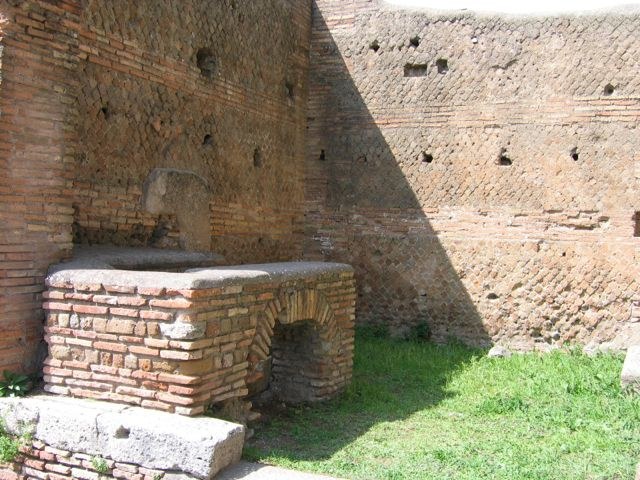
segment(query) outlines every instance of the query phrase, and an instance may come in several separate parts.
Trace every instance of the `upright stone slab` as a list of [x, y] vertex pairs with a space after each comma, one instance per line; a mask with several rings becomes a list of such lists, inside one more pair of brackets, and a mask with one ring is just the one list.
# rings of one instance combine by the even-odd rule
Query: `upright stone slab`
[[621, 375], [621, 384], [623, 388], [630, 388], [640, 393], [640, 345], [634, 345], [628, 349]]

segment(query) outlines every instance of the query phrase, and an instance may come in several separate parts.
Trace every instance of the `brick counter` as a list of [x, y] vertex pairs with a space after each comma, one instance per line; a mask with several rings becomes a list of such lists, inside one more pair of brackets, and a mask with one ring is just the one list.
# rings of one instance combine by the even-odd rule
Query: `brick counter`
[[47, 312], [46, 339], [50, 349], [44, 368], [46, 392], [120, 402], [187, 415], [199, 415], [208, 405], [248, 395], [248, 384], [260, 381], [265, 374], [260, 367], [273, 349], [273, 388], [281, 398], [292, 401], [313, 401], [329, 398], [344, 388], [351, 379], [355, 298], [355, 283], [351, 267], [340, 264], [301, 262], [204, 269], [183, 273], [143, 272], [123, 270], [85, 269], [76, 266], [63, 267], [49, 276], [44, 307]]

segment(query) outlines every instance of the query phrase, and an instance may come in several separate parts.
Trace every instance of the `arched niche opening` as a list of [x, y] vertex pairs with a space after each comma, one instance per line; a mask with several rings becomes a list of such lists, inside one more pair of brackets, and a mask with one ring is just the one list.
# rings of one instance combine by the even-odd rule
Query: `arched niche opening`
[[275, 400], [294, 404], [299, 403], [321, 401], [332, 397], [346, 386], [351, 376], [351, 359], [350, 352], [343, 352], [342, 337], [336, 325], [331, 308], [323, 296], [316, 291], [307, 289], [287, 293], [284, 298], [272, 303], [264, 312], [258, 315], [256, 333], [248, 355], [248, 372], [246, 382], [250, 397], [260, 396], [264, 399]]

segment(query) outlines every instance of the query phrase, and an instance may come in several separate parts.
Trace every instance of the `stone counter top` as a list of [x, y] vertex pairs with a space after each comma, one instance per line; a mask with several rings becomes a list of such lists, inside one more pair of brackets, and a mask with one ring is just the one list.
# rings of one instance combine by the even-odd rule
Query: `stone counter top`
[[[224, 260], [222, 256], [215, 254], [156, 249], [101, 247], [83, 248], [74, 251], [74, 257], [71, 261], [51, 267], [47, 279], [47, 285], [63, 283], [72, 284], [95, 284], [178, 289], [205, 289], [257, 282], [264, 283], [279, 282], [299, 279], [318, 278], [324, 275], [346, 272], [353, 272], [353, 268], [347, 264], [304, 261], [226, 266], [219, 266]], [[163, 268], [169, 270], [185, 266], [184, 272], [154, 271]]]

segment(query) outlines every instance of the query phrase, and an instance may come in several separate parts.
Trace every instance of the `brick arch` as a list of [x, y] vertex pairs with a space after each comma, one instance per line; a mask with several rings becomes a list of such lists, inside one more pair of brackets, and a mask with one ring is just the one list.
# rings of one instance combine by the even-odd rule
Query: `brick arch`
[[297, 289], [290, 288], [282, 290], [277, 298], [268, 303], [262, 312], [257, 314], [256, 332], [248, 354], [249, 368], [246, 382], [252, 392], [251, 385], [266, 383], [269, 372], [266, 366], [273, 346], [277, 350], [272, 353], [278, 358], [273, 358], [273, 379], [272, 390], [280, 399], [292, 402], [317, 401], [329, 398], [342, 389], [349, 382], [351, 369], [345, 367], [343, 360], [343, 337], [337, 324], [332, 306], [323, 294], [316, 289], [309, 288]]

